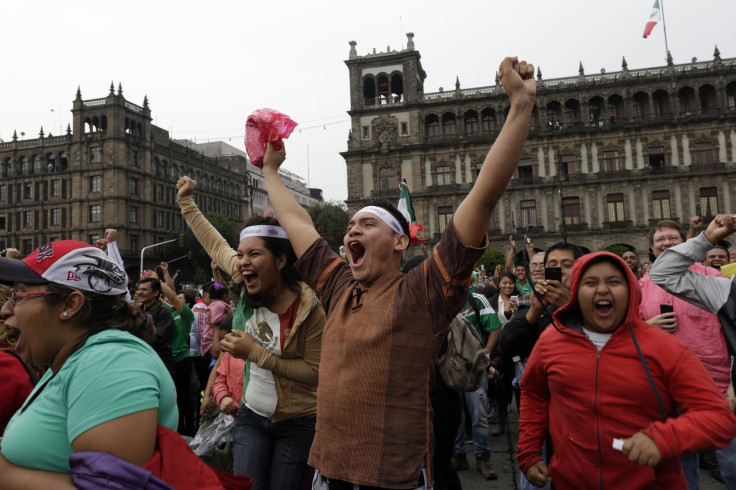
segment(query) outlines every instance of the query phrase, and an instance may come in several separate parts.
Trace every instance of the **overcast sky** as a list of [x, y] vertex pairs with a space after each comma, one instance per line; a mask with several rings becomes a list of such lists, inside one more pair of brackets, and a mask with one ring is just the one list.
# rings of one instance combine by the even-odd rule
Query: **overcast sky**
[[[122, 2], [45, 0], [25, 2], [4, 0], [0, 48], [3, 72], [0, 78], [0, 138], [9, 142], [15, 129], [27, 139], [37, 137], [41, 126], [56, 136], [70, 123], [72, 102], [79, 85], [84, 99], [106, 97], [111, 80], [122, 85], [125, 98], [140, 105], [147, 94], [154, 124], [169, 130], [172, 138], [188, 138], [199, 142], [223, 140], [243, 150], [244, 122], [256, 108], [270, 107], [290, 115], [300, 125], [287, 143], [287, 169], [309, 179], [310, 186], [322, 188], [326, 199], [347, 199], [345, 162], [338, 152], [347, 150], [349, 97], [348, 71], [343, 62], [349, 55], [349, 41], [356, 40], [358, 55], [406, 47], [406, 32], [412, 32], [426, 74], [425, 93], [454, 88], [456, 75], [464, 88], [492, 85], [498, 63], [505, 55], [518, 55], [541, 67], [544, 79], [577, 75], [581, 60], [587, 74], [619, 70], [624, 55], [630, 70], [665, 64], [664, 34], [660, 23], [648, 40], [641, 37], [655, 0], [529, 0], [520, 2], [407, 0], [381, 2], [272, 0], [268, 1], [130, 1]], [[663, 0], [669, 47], [676, 63], [711, 59], [715, 43], [724, 57], [736, 57], [736, 0]]]

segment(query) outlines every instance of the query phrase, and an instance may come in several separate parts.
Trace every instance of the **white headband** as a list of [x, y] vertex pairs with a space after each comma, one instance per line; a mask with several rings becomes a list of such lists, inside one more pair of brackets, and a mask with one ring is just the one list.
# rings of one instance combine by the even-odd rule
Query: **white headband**
[[366, 206], [355, 213], [354, 217], [355, 216], [361, 213], [367, 212], [372, 214], [378, 217], [384, 222], [394, 231], [399, 234], [406, 234], [403, 230], [397, 219], [385, 209], [375, 206]]
[[240, 240], [250, 236], [265, 237], [279, 238], [288, 240], [289, 238], [284, 229], [279, 226], [274, 226], [260, 225], [258, 226], [251, 226], [243, 229], [240, 234]]

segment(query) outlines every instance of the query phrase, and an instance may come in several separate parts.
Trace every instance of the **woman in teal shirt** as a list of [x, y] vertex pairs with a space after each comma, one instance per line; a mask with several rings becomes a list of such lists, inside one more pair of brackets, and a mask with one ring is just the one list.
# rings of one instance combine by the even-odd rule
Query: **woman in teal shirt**
[[24, 404], [9, 422], [0, 445], [0, 488], [73, 488], [69, 468], [69, 455], [79, 451], [95, 451], [108, 453], [138, 465], [146, 463], [154, 454], [157, 423], [176, 430], [178, 419], [175, 388], [167, 370], [147, 342], [155, 332], [149, 318], [126, 302], [127, 278], [125, 272], [97, 248], [77, 241], [57, 241], [42, 246], [22, 261], [0, 258], [0, 282], [12, 285], [10, 298], [0, 311], [6, 327], [19, 330], [23, 351], [32, 365], [49, 367]]

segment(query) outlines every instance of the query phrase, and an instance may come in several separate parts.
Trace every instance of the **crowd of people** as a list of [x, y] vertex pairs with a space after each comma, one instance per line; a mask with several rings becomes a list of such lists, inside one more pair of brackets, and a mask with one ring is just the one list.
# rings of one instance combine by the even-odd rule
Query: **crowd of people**
[[[409, 223], [391, 203], [375, 200], [349, 219], [341, 257], [317, 231], [305, 209], [292, 197], [278, 173], [287, 153], [269, 143], [262, 170], [276, 218], [253, 216], [245, 222], [235, 250], [199, 210], [193, 198], [198, 183], [184, 175], [176, 184], [183, 219], [211, 259], [212, 281], [193, 289], [180, 289], [165, 262], [134, 279], [127, 277], [117, 246], [117, 231], [111, 229], [94, 245], [68, 240], [48, 243], [23, 259], [14, 249], [0, 261], [0, 320], [0, 431], [0, 488], [74, 488], [84, 481], [115, 482], [119, 488], [167, 488], [252, 488], [262, 490], [461, 489], [457, 472], [468, 468], [465, 414], [478, 470], [489, 481], [499, 476], [490, 463], [490, 437], [504, 434], [513, 401], [519, 414], [518, 458], [522, 488], [699, 488], [699, 453], [714, 453], [711, 461], [729, 488], [736, 489], [736, 425], [732, 357], [736, 350], [734, 284], [717, 270], [732, 259], [722, 241], [736, 229], [733, 215], [720, 215], [699, 235], [702, 219], [692, 218], [688, 236], [677, 222], [661, 221], [648, 234], [654, 265], [645, 268], [634, 251], [584, 253], [579, 247], [562, 241], [540, 252], [525, 238], [525, 260], [515, 264], [516, 243], [511, 237], [506, 263], [491, 275], [473, 268], [487, 246], [486, 228], [520, 158], [536, 94], [533, 66], [515, 58], [505, 58], [498, 76], [511, 101], [507, 118], [473, 185], [435, 246], [405, 261], [410, 242]], [[445, 385], [436, 360], [449, 349], [447, 330], [457, 314], [477, 331], [481, 352], [491, 365], [477, 390], [462, 393]], [[221, 415], [226, 417], [227, 444], [217, 445], [218, 457], [197, 457], [189, 447]]]

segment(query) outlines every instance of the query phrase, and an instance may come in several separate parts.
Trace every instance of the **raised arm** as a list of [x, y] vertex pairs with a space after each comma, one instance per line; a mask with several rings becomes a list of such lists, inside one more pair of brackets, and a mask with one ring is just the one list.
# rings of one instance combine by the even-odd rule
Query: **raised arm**
[[220, 267], [234, 278], [240, 274], [237, 270], [237, 253], [203, 215], [192, 199], [192, 195], [197, 185], [195, 181], [186, 176], [178, 179], [176, 186], [178, 192], [178, 201], [184, 218], [200, 244], [204, 247], [207, 253]]
[[277, 219], [288, 235], [297, 258], [301, 257], [319, 236], [308, 213], [293, 197], [289, 192], [278, 173], [278, 170], [286, 158], [285, 147], [278, 151], [273, 148], [272, 144], [268, 142], [268, 148], [264, 160], [262, 170], [265, 178], [268, 195]]
[[183, 308], [184, 302], [176, 293], [174, 286], [174, 282], [169, 273], [167, 262], [161, 262], [160, 266], [164, 280], [161, 281], [161, 290], [175, 310], [179, 313], [181, 313]]
[[[703, 260], [708, 250], [716, 243], [734, 231], [734, 220], [732, 215], [718, 215], [709, 226], [705, 232], [690, 240], [665, 250], [657, 259], [652, 266], [649, 273], [652, 281], [666, 291], [690, 303], [714, 314], [718, 313], [730, 297], [731, 287], [731, 280], [723, 277], [707, 276], [688, 270], [692, 264]], [[730, 309], [724, 312], [729, 313]]]
[[509, 235], [509, 251], [506, 258], [505, 267], [506, 272], [514, 272], [514, 266], [515, 244], [515, 240], [513, 239], [513, 235]]
[[506, 57], [502, 62], [499, 69], [499, 78], [510, 99], [511, 105], [509, 113], [502, 130], [488, 154], [473, 187], [468, 195], [459, 206], [453, 217], [454, 226], [460, 239], [465, 245], [476, 247], [481, 245], [486, 233], [493, 209], [505, 190], [517, 167], [528, 131], [531, 113], [535, 102], [536, 90], [533, 66], [515, 57], [511, 58]]

